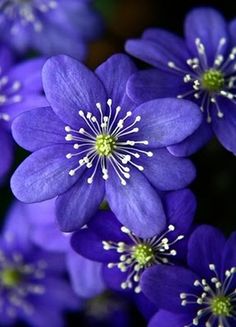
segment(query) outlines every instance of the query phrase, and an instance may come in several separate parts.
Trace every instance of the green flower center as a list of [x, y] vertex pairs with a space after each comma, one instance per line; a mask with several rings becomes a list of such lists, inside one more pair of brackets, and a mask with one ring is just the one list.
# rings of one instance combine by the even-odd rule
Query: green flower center
[[5, 268], [0, 274], [0, 280], [4, 286], [8, 287], [12, 287], [16, 286], [20, 283], [21, 279], [21, 274], [17, 269], [11, 268]]
[[116, 143], [116, 142], [115, 138], [110, 135], [106, 134], [101, 134], [96, 137], [95, 147], [97, 152], [100, 156], [109, 156], [113, 153]]
[[134, 256], [136, 260], [141, 266], [145, 266], [151, 263], [155, 257], [154, 252], [151, 246], [146, 244], [137, 244], [139, 245], [135, 246], [134, 252]]
[[232, 311], [232, 305], [229, 298], [224, 296], [216, 296], [212, 301], [211, 307], [212, 309], [213, 314], [217, 315], [218, 316], [230, 316], [230, 315]]
[[224, 84], [224, 77], [222, 72], [214, 69], [208, 69], [202, 76], [202, 87], [206, 90], [210, 91], [211, 92], [215, 92], [219, 91], [223, 88]]

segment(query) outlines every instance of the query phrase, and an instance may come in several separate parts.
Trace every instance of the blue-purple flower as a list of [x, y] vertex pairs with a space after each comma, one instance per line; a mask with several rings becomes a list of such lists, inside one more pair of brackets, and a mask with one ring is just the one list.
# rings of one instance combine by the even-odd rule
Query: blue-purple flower
[[7, 218], [3, 233], [0, 238], [0, 322], [1, 326], [6, 326], [11, 325], [19, 321], [27, 322], [30, 326], [43, 327], [49, 324], [53, 326], [63, 326], [63, 311], [69, 309], [78, 309], [79, 302], [68, 282], [64, 280], [65, 266], [65, 258], [63, 254], [53, 254], [38, 248], [30, 241], [30, 226], [24, 216], [24, 209], [20, 203], [16, 202], [11, 208]]
[[[86, 228], [74, 233], [71, 240], [73, 248], [80, 254], [90, 259], [104, 263], [104, 278], [108, 285], [118, 290], [125, 289], [132, 289], [137, 293], [141, 292], [140, 282], [143, 272], [151, 266], [163, 264], [173, 264], [177, 262], [183, 262], [186, 255], [186, 248], [187, 240], [182, 240], [188, 235], [195, 212], [196, 206], [196, 202], [192, 193], [188, 190], [179, 190], [165, 195], [164, 204], [166, 212], [167, 220], [166, 224], [159, 233], [150, 238], [140, 238], [127, 228], [121, 225], [113, 214], [108, 211], [98, 213], [91, 221]], [[158, 214], [151, 218], [158, 219]]]
[[43, 59], [38, 59], [28, 60], [22, 63], [15, 65], [13, 55], [9, 49], [1, 45], [0, 48], [0, 145], [1, 151], [4, 155], [0, 158], [0, 180], [5, 176], [9, 169], [13, 159], [13, 141], [10, 132], [11, 122], [21, 112], [40, 106], [48, 105], [45, 98], [42, 94], [41, 69], [45, 60]]
[[131, 54], [155, 67], [138, 73], [131, 78], [127, 88], [129, 96], [137, 102], [141, 102], [156, 98], [170, 96], [190, 99], [198, 104], [203, 116], [203, 121], [199, 128], [190, 136], [178, 145], [169, 147], [169, 151], [177, 156], [188, 155], [196, 151], [210, 140], [214, 134], [225, 148], [236, 154], [236, 94], [235, 90], [236, 72], [236, 52], [234, 32], [236, 27], [235, 20], [228, 26], [219, 12], [211, 8], [198, 8], [191, 11], [187, 16], [185, 22], [185, 40], [164, 30], [158, 29], [147, 29], [140, 40], [129, 40], [126, 45], [126, 50]]
[[55, 214], [55, 199], [33, 204], [21, 204], [22, 211], [24, 212], [24, 216], [29, 222], [31, 231], [30, 235], [32, 242], [44, 250], [53, 253], [61, 253], [65, 255], [66, 266], [74, 292], [81, 298], [90, 298], [99, 295], [105, 288], [101, 272], [101, 263], [95, 262], [87, 259], [79, 255], [71, 248], [70, 244], [71, 234], [69, 233], [63, 233], [59, 230]]
[[79, 59], [84, 59], [86, 54], [88, 41], [98, 36], [101, 31], [101, 20], [92, 6], [91, 1], [85, 0], [32, 0], [28, 1], [16, 0], [1, 0], [0, 5], [0, 39], [19, 53], [23, 53], [30, 49], [33, 49], [45, 55], [66, 54], [71, 55]]
[[161, 310], [151, 319], [150, 326], [171, 327], [185, 326], [186, 327], [196, 326], [219, 327], [227, 327], [235, 325], [236, 317], [236, 260], [235, 252], [236, 240], [236, 234], [233, 232], [227, 241], [220, 231], [210, 226], [204, 225], [197, 228], [193, 233], [189, 241], [188, 256], [188, 268], [180, 267], [163, 266], [159, 265], [151, 268], [143, 274], [142, 283], [142, 288], [145, 295], [157, 305]]
[[[201, 116], [196, 105], [186, 100], [170, 99], [160, 99], [147, 102], [137, 107], [128, 97], [125, 92], [127, 80], [136, 69], [131, 61], [127, 56], [119, 54], [113, 56], [95, 70], [95, 74], [78, 61], [66, 56], [59, 56], [49, 59], [43, 69], [43, 84], [47, 99], [51, 107], [41, 108], [24, 113], [14, 121], [12, 130], [15, 140], [26, 149], [34, 152], [18, 167], [11, 180], [12, 190], [18, 199], [24, 202], [38, 202], [58, 196], [56, 203], [57, 216], [62, 231], [72, 231], [84, 226], [95, 213], [105, 197], [110, 207], [120, 221], [134, 232], [143, 237], [150, 237], [162, 230], [165, 225], [165, 216], [161, 201], [156, 189], [164, 191], [179, 189], [191, 182], [195, 175], [194, 167], [188, 160], [172, 156], [164, 147], [180, 142], [195, 130], [201, 122]], [[154, 221], [153, 216], [159, 217]]]

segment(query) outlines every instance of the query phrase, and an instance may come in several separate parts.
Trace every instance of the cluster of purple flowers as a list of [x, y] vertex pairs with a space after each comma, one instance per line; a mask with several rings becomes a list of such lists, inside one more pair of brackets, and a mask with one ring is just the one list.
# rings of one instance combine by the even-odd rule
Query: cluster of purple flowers
[[[196, 176], [195, 166], [187, 157], [202, 148], [215, 134], [221, 144], [229, 151], [236, 155], [236, 19], [228, 25], [218, 11], [210, 8], [193, 9], [187, 16], [185, 23], [185, 39], [156, 28], [146, 30], [140, 39], [128, 40], [125, 47], [128, 53], [154, 67], [140, 71], [127, 54], [114, 54], [92, 72], [82, 61], [86, 56], [87, 43], [101, 32], [101, 19], [88, 0], [0, 0], [0, 148], [3, 154], [0, 158], [0, 183], [6, 183], [14, 158], [14, 141], [31, 154], [17, 167], [10, 180], [11, 190], [16, 198], [6, 216], [0, 239], [0, 326], [7, 326], [22, 321], [34, 327], [64, 326], [63, 315], [65, 311], [87, 312], [87, 325], [102, 325], [129, 326], [129, 318], [125, 309], [127, 300], [138, 309], [151, 327], [223, 327], [236, 326], [236, 234], [232, 233], [228, 240], [215, 226], [194, 224], [197, 202], [189, 186]], [[18, 58], [31, 49], [44, 56], [24, 60]]]

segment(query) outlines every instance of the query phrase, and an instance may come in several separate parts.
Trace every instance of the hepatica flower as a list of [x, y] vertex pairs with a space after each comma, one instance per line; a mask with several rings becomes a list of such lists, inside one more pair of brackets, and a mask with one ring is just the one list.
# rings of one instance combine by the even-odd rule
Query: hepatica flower
[[234, 232], [227, 241], [219, 231], [211, 226], [204, 225], [197, 228], [193, 233], [189, 241], [188, 258], [188, 268], [164, 266], [156, 266], [144, 273], [142, 281], [142, 289], [149, 299], [153, 301], [161, 310], [151, 319], [150, 326], [155, 326], [166, 327], [170, 325], [174, 327], [181, 326], [189, 327], [193, 326], [222, 327], [234, 326], [236, 318], [236, 265], [235, 248], [236, 236]]
[[69, 54], [80, 59], [84, 59], [86, 53], [86, 49], [88, 41], [98, 36], [101, 31], [101, 21], [98, 15], [92, 7], [91, 2], [86, 0], [1, 0], [0, 5], [0, 35], [1, 40], [19, 52], [22, 53], [30, 49], [33, 49], [47, 55], [59, 54], [60, 53]]
[[190, 99], [198, 104], [203, 116], [203, 122], [197, 131], [180, 144], [168, 149], [176, 155], [189, 155], [207, 143], [214, 133], [223, 146], [230, 151], [236, 154], [236, 144], [235, 140], [236, 130], [236, 94], [235, 90], [236, 72], [236, 51], [234, 33], [235, 21], [228, 26], [219, 12], [210, 8], [197, 8], [188, 14], [185, 21], [185, 40], [178, 37], [166, 31], [158, 29], [150, 29], [145, 32], [140, 40], [129, 40], [126, 45], [127, 51], [137, 57], [154, 66], [155, 68], [140, 72], [132, 77], [128, 85], [128, 94], [137, 102], [167, 96]]
[[[59, 56], [49, 59], [43, 69], [43, 82], [46, 95], [51, 107], [33, 110], [21, 115], [14, 123], [13, 132], [14, 138], [20, 145], [34, 153], [24, 161], [14, 174], [11, 181], [12, 189], [17, 198], [24, 202], [37, 202], [57, 196], [56, 208], [60, 226], [63, 231], [73, 231], [87, 223], [105, 197], [120, 221], [134, 232], [143, 236], [151, 236], [161, 230], [165, 224], [165, 217], [161, 202], [156, 190], [172, 190], [181, 188], [191, 182], [195, 173], [192, 164], [187, 160], [174, 157], [164, 148], [170, 144], [176, 143], [191, 134], [200, 124], [201, 118], [197, 106], [185, 100], [171, 99], [154, 100], [135, 107], [125, 93], [126, 82], [136, 68], [126, 55], [115, 55], [103, 64], [93, 73], [82, 64], [68, 56]], [[158, 219], [154, 220], [153, 215], [158, 215]]]
[[[177, 261], [184, 260], [184, 256], [186, 244], [183, 240], [188, 233], [194, 216], [196, 205], [195, 199], [192, 193], [188, 190], [180, 190], [182, 191], [171, 192], [165, 196], [165, 204], [167, 220], [166, 226], [157, 234], [150, 238], [140, 238], [128, 229], [120, 224], [112, 213], [108, 211], [98, 213], [90, 222], [87, 229], [83, 229], [74, 233], [71, 240], [73, 248], [80, 254], [92, 260], [99, 261], [104, 263], [104, 277], [108, 285], [119, 290], [124, 289], [133, 289], [136, 294], [141, 292], [140, 282], [142, 274], [145, 270], [154, 265], [173, 264]], [[158, 220], [158, 214], [152, 217]]]
[[10, 134], [10, 128], [12, 120], [20, 113], [25, 110], [28, 110], [38, 106], [42, 106], [47, 104], [46, 100], [41, 94], [42, 90], [41, 75], [41, 69], [45, 59], [39, 59], [29, 60], [14, 66], [13, 54], [7, 48], [1, 45], [0, 48], [0, 146], [2, 153], [4, 153], [0, 160], [0, 181], [8, 171], [13, 159], [13, 145], [12, 138]]
[[68, 282], [64, 280], [63, 275], [65, 271], [65, 257], [61, 254], [51, 254], [36, 247], [30, 240], [30, 226], [25, 218], [24, 213], [19, 203], [15, 203], [11, 209], [10, 213], [7, 218], [6, 225], [0, 239], [0, 322], [2, 326], [12, 325], [18, 321], [24, 321], [33, 326], [43, 327], [48, 324], [55, 326], [63, 326], [63, 311], [67, 309], [76, 309], [79, 303]]

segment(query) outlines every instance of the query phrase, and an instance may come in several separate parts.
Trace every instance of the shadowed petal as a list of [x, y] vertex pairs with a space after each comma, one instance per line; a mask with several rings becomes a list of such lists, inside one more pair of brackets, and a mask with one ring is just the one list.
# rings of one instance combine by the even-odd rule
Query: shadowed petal
[[188, 257], [188, 262], [189, 266], [203, 278], [210, 278], [214, 277], [214, 273], [209, 269], [209, 265], [213, 263], [216, 267], [217, 272], [221, 272], [221, 263], [223, 251], [225, 243], [225, 239], [222, 233], [218, 229], [211, 226], [205, 225], [200, 226], [194, 231], [189, 240]]

